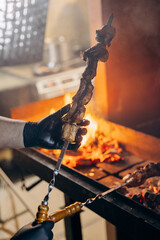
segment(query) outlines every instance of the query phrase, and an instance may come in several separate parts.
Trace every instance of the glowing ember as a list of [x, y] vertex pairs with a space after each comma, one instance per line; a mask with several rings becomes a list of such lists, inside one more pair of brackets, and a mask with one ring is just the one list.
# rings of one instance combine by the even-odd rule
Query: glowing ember
[[159, 177], [155, 176], [156, 177], [152, 177], [143, 184], [141, 186], [128, 189], [126, 189], [127, 193], [125, 195], [131, 198], [149, 208], [154, 210], [155, 211], [160, 214], [160, 181]]
[[145, 193], [143, 191], [142, 193], [142, 197], [144, 200], [145, 197]]
[[155, 186], [153, 186], [153, 191], [154, 193], [158, 193], [159, 191], [157, 187]]

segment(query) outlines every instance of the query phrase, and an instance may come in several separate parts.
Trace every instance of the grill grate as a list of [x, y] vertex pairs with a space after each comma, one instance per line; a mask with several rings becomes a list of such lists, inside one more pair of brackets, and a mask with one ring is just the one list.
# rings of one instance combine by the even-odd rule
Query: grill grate
[[46, 19], [48, 6], [48, 0], [1, 0], [0, 7], [0, 66], [21, 64], [35, 62], [40, 61], [42, 57], [44, 36], [46, 23]]

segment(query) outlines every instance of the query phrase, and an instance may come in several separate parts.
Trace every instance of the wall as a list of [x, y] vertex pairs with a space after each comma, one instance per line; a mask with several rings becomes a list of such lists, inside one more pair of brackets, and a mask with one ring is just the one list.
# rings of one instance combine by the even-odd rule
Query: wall
[[[114, 17], [113, 25], [116, 27], [116, 35], [112, 42], [109, 52], [110, 56], [106, 65], [107, 97], [107, 107], [108, 119], [115, 122], [131, 127], [135, 128], [140, 124], [158, 119], [160, 119], [160, 64], [160, 2], [157, 0], [120, 0], [89, 0], [90, 6], [90, 24], [93, 36], [93, 32], [102, 25], [106, 24], [109, 16], [113, 11]], [[96, 81], [100, 83], [101, 79], [98, 77]], [[100, 9], [100, 15], [97, 9]]]

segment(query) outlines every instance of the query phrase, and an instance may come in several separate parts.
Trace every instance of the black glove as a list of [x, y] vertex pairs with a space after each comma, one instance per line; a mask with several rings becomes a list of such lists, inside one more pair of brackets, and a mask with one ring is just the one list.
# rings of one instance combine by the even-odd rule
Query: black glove
[[52, 231], [51, 231], [54, 225], [54, 222], [52, 221], [46, 221], [44, 222], [39, 224], [35, 226], [31, 225], [33, 224], [28, 224], [21, 228], [11, 239], [12, 240], [51, 240], [53, 239], [53, 235]]
[[[70, 109], [70, 105], [66, 105], [66, 106], [62, 108], [55, 113], [50, 115], [43, 119], [38, 122], [27, 122], [24, 127], [23, 133], [24, 145], [26, 147], [40, 147], [48, 149], [61, 149], [63, 146], [64, 142], [61, 138], [62, 133], [62, 123], [63, 125], [62, 119], [63, 115], [67, 113]], [[72, 149], [73, 150], [78, 148], [82, 139], [81, 135], [85, 135], [88, 131], [84, 128], [79, 128], [79, 129], [76, 136], [76, 140], [75, 144], [69, 144], [69, 145], [68, 149]], [[82, 120], [82, 122], [78, 125], [82, 126], [86, 126], [90, 123], [89, 122], [88, 120]]]

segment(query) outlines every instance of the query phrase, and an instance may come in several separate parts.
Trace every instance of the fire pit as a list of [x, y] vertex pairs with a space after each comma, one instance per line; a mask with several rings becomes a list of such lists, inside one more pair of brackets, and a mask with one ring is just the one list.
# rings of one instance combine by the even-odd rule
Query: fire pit
[[[68, 151], [64, 160], [64, 164], [56, 181], [56, 187], [71, 197], [74, 201], [85, 201], [87, 198], [92, 197], [96, 194], [121, 184], [123, 176], [139, 167], [147, 164], [147, 160], [158, 162], [159, 158], [160, 140], [156, 138], [101, 119], [94, 118], [98, 126], [92, 123], [92, 131], [89, 130], [89, 138], [83, 146], [75, 153]], [[154, 182], [149, 186], [145, 186], [145, 193], [141, 187], [136, 191], [132, 189], [125, 188], [120, 193], [115, 192], [90, 205], [89, 208], [118, 227], [124, 230], [127, 228], [127, 232], [135, 239], [149, 239], [151, 236], [156, 238], [160, 232], [159, 209], [159, 194], [153, 191], [159, 191], [159, 178], [156, 177], [158, 186], [155, 186]], [[43, 179], [49, 182], [52, 176], [52, 170], [54, 169], [58, 152], [49, 150], [39, 149], [34, 148], [32, 149], [27, 149], [15, 150], [15, 159], [18, 164]], [[20, 107], [12, 110], [12, 117], [25, 120], [36, 121], [49, 114], [51, 109], [57, 109], [64, 105], [64, 97], [58, 98], [50, 99]], [[40, 110], [44, 109], [43, 114]], [[146, 181], [152, 181], [150, 178]], [[93, 128], [95, 132], [93, 135]]]

